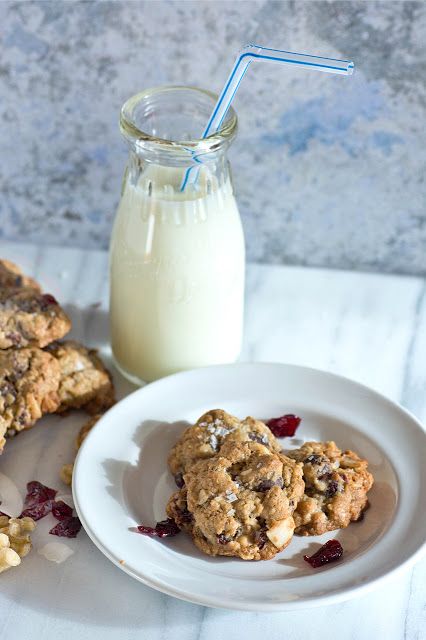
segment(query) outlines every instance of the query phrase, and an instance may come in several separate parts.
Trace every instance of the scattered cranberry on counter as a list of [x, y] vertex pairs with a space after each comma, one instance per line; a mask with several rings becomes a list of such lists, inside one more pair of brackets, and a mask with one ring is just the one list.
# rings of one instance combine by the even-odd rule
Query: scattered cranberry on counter
[[72, 517], [73, 511], [72, 507], [60, 500], [53, 502], [52, 507], [52, 514], [56, 519], [61, 521], [67, 518]]
[[49, 531], [50, 534], [55, 535], [60, 537], [75, 538], [80, 530], [82, 526], [80, 521], [78, 517], [71, 516], [62, 520]]

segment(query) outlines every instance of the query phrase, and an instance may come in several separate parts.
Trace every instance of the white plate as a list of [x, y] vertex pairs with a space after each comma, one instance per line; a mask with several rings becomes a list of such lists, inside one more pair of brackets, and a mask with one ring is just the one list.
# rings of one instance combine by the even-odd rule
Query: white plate
[[[77, 511], [88, 534], [103, 553], [122, 570], [147, 585], [181, 599], [210, 606], [247, 610], [282, 610], [330, 603], [345, 599], [372, 587], [419, 556], [426, 539], [426, 469], [425, 460], [426, 436], [419, 422], [404, 409], [370, 389], [342, 377], [307, 368], [278, 364], [238, 364], [212, 367], [177, 374], [151, 384], [131, 394], [111, 409], [88, 436], [78, 456], [74, 473], [73, 490]], [[188, 421], [193, 422], [205, 409], [222, 408], [240, 417], [251, 415], [264, 419], [292, 412], [304, 417], [296, 436], [302, 439], [335, 440], [340, 447], [353, 449], [368, 460], [376, 481], [370, 495], [371, 506], [362, 522], [351, 524], [347, 529], [317, 537], [294, 537], [288, 548], [269, 561], [253, 562], [221, 557], [213, 558], [200, 553], [184, 533], [166, 540], [152, 539], [133, 532], [138, 523], [152, 524], [165, 517], [164, 507], [169, 496], [176, 488], [166, 468], [167, 453]], [[303, 559], [304, 552], [310, 554], [326, 540], [337, 537], [345, 549], [343, 560], [314, 571]]]

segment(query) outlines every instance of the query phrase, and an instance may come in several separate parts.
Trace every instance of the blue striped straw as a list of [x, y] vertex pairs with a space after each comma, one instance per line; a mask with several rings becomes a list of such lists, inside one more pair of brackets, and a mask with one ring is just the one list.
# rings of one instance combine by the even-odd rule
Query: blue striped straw
[[[244, 47], [240, 52], [215, 106], [201, 138], [205, 138], [219, 130], [231, 104], [237, 90], [251, 62], [255, 60], [262, 60], [281, 63], [322, 72], [345, 75], [352, 75], [354, 68], [354, 63], [350, 61], [309, 55], [268, 48], [252, 44]], [[186, 172], [181, 187], [182, 192], [189, 182], [194, 183], [199, 170], [191, 166]], [[195, 155], [193, 160], [200, 162]]]

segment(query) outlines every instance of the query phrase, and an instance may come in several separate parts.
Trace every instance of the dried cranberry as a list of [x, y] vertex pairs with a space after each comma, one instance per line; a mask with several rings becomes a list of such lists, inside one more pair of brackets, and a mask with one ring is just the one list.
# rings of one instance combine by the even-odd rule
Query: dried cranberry
[[82, 525], [78, 517], [71, 516], [62, 520], [49, 531], [50, 534], [55, 535], [60, 537], [75, 538], [80, 530]]
[[25, 499], [25, 505], [29, 505], [38, 504], [44, 502], [48, 500], [54, 500], [57, 493], [57, 491], [48, 487], [37, 481], [32, 481], [27, 484], [27, 493]]
[[32, 481], [27, 484], [27, 493], [25, 498], [24, 507], [20, 517], [30, 517], [35, 520], [38, 520], [44, 517], [51, 512], [53, 501], [56, 495], [57, 491], [48, 487], [37, 481]]
[[44, 294], [41, 296], [44, 303], [48, 305], [56, 305], [58, 304], [56, 299], [55, 299], [53, 295], [49, 294]]
[[230, 540], [230, 538], [226, 537], [225, 534], [222, 533], [217, 536], [217, 541], [218, 543], [223, 545], [227, 544]]
[[297, 429], [301, 422], [301, 418], [293, 414], [287, 414], [280, 417], [271, 419], [266, 422], [267, 425], [272, 432], [274, 436], [279, 437], [290, 437], [294, 436]]
[[182, 488], [184, 485], [183, 474], [180, 472], [179, 472], [174, 475], [174, 479], [176, 484], [179, 488]]
[[332, 539], [327, 542], [315, 553], [311, 556], [304, 555], [304, 560], [310, 564], [313, 568], [317, 568], [326, 564], [337, 560], [341, 558], [343, 554], [343, 549], [339, 541], [335, 539]]
[[153, 527], [142, 525], [138, 525], [137, 530], [142, 534], [147, 535], [151, 537], [158, 537], [160, 538], [176, 536], [180, 531], [180, 529], [172, 518], [167, 519], [159, 522]]
[[138, 525], [137, 528], [138, 532], [142, 534], [147, 535], [151, 537], [161, 537], [161, 536], [156, 529], [156, 528], [148, 526], [142, 525]]
[[56, 519], [61, 521], [72, 516], [73, 510], [69, 505], [62, 501], [55, 501], [52, 505], [52, 514]]
[[52, 504], [53, 504], [52, 500], [48, 500], [38, 503], [34, 503], [23, 510], [20, 516], [21, 518], [25, 517], [29, 517], [37, 521], [49, 514], [52, 510]]
[[330, 498], [334, 496], [338, 490], [338, 485], [337, 481], [333, 480], [331, 480], [328, 484], [327, 488], [325, 492], [325, 496], [326, 498]]

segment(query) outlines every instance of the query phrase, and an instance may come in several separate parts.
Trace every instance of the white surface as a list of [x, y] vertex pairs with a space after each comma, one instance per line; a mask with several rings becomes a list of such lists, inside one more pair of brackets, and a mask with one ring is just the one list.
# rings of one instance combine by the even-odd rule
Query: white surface
[[[407, 412], [381, 395], [345, 378], [308, 368], [282, 364], [240, 363], [181, 373], [148, 385], [125, 398], [108, 412], [88, 436], [77, 458], [73, 479], [73, 493], [77, 510], [88, 534], [101, 551], [121, 569], [143, 583], [191, 602], [230, 609], [253, 611], [274, 611], [299, 609], [308, 606], [334, 603], [376, 587], [403, 565], [412, 564], [426, 544], [426, 471], [423, 454], [426, 449], [426, 435], [420, 424]], [[160, 543], [136, 533], [136, 526], [141, 523], [151, 525], [165, 518], [165, 504], [177, 487], [165, 464], [171, 447], [188, 424], [194, 423], [205, 411], [220, 406], [241, 418], [248, 416], [266, 418], [293, 412], [303, 417], [297, 433], [298, 440], [334, 440], [344, 449], [353, 449], [368, 460], [375, 482], [369, 496], [371, 507], [363, 521], [343, 530], [309, 538], [295, 536], [287, 548], [270, 561], [253, 563], [229, 558], [211, 558], [199, 552], [185, 534]], [[330, 538], [339, 538], [344, 550], [343, 561], [315, 572], [303, 559], [304, 554], [311, 555]], [[281, 446], [291, 448], [291, 439], [282, 439]], [[119, 429], [120, 441], [114, 437]]]
[[[30, 554], [19, 567], [2, 574], [0, 597], [0, 637], [28, 640], [41, 635], [44, 640], [70, 639], [159, 640], [165, 638], [216, 640], [222, 638], [310, 640], [332, 635], [343, 639], [370, 640], [375, 637], [391, 640], [424, 640], [426, 636], [424, 604], [426, 599], [426, 559], [375, 591], [349, 602], [308, 610], [270, 614], [242, 613], [204, 608], [163, 595], [130, 579], [105, 559], [82, 532], [76, 540], [66, 541], [76, 552], [63, 564], [50, 563], [36, 553]], [[248, 271], [245, 344], [241, 359], [289, 362], [323, 368], [352, 377], [403, 403], [424, 422], [426, 418], [426, 286], [422, 279], [290, 268], [250, 266]], [[74, 322], [73, 335], [92, 345], [104, 344], [107, 339], [107, 254], [57, 248], [40, 250], [36, 247], [3, 243], [1, 254], [20, 263], [40, 278], [45, 287], [67, 304]], [[72, 458], [73, 438], [85, 417], [75, 414], [62, 419], [59, 425], [52, 418], [10, 443], [0, 461], [0, 471], [15, 478], [22, 492], [27, 481], [35, 478], [60, 488], [57, 476], [60, 466]], [[121, 395], [131, 388], [117, 378]], [[41, 530], [38, 545], [43, 546], [48, 540]]]

